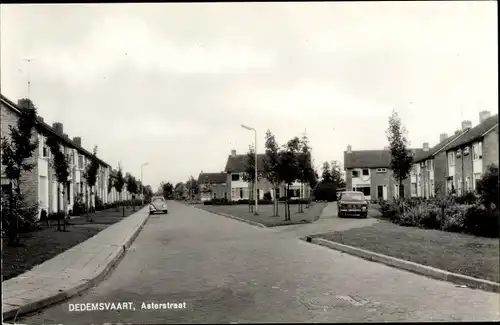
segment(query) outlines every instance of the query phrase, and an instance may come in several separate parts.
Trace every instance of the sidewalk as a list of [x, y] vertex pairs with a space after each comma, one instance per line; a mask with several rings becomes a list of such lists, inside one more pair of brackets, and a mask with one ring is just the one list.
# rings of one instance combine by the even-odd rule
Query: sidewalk
[[19, 276], [3, 282], [2, 316], [4, 321], [39, 309], [64, 300], [81, 292], [96, 284], [117, 264], [127, 249], [139, 233], [148, 218], [148, 208], [146, 207], [117, 223], [112, 225], [86, 241], [35, 267], [31, 270]]

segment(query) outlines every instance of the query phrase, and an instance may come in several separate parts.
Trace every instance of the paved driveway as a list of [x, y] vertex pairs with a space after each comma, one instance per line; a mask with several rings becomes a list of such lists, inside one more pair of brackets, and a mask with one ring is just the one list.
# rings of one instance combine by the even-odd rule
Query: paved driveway
[[[27, 324], [58, 324], [149, 323], [191, 323], [270, 322], [325, 322], [489, 320], [498, 319], [499, 294], [464, 288], [363, 260], [286, 236], [270, 235], [270, 230], [255, 227], [177, 203], [171, 203], [170, 215], [152, 216], [122, 261], [108, 278], [85, 294], [18, 321]], [[134, 310], [69, 312], [69, 304], [89, 302], [131, 302]], [[141, 310], [142, 302], [186, 303], [187, 308], [178, 310]]]

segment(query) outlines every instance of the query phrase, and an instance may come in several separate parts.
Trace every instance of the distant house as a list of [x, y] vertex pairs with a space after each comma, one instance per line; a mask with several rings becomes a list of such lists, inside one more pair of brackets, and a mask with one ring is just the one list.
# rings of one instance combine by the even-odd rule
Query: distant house
[[227, 174], [222, 172], [218, 173], [203, 173], [203, 171], [199, 174], [198, 181], [200, 197], [201, 201], [209, 201], [213, 199], [227, 199], [228, 194], [227, 181]]
[[[227, 177], [226, 183], [227, 185], [229, 195], [228, 200], [233, 201], [252, 198], [253, 196], [251, 192], [253, 183], [244, 181], [244, 177], [247, 166], [247, 154], [242, 154], [238, 155], [233, 149], [227, 159], [225, 170]], [[259, 199], [263, 199], [265, 193], [269, 193], [272, 199], [285, 197], [285, 184], [280, 184], [275, 192], [268, 180], [263, 177], [261, 177], [257, 185], [257, 195]], [[302, 184], [299, 182], [294, 182], [290, 187], [288, 197], [294, 199], [309, 197], [311, 191], [308, 184]], [[257, 167], [258, 171], [262, 171], [265, 164], [266, 157], [265, 154], [257, 154]]]
[[[399, 183], [394, 179], [392, 170], [390, 169], [391, 155], [389, 148], [381, 150], [367, 150], [353, 151], [349, 144], [344, 154], [344, 168], [346, 172], [346, 186], [348, 191], [359, 191], [364, 193], [366, 199], [371, 200], [378, 199], [389, 200], [399, 197]], [[403, 181], [403, 188], [405, 197], [411, 197], [411, 176]], [[411, 154], [417, 158], [424, 150], [428, 150], [428, 144], [424, 144], [424, 149], [410, 149]]]

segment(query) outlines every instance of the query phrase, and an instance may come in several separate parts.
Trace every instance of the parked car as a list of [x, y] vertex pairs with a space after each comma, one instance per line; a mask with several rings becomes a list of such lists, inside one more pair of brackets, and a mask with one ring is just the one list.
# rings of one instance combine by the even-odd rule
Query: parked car
[[168, 206], [167, 202], [163, 196], [156, 196], [152, 197], [151, 202], [149, 206], [149, 214], [153, 214], [158, 212], [168, 214]]
[[338, 210], [338, 217], [342, 218], [348, 216], [357, 216], [367, 218], [368, 210], [368, 202], [365, 198], [363, 192], [355, 191], [347, 191], [339, 193]]

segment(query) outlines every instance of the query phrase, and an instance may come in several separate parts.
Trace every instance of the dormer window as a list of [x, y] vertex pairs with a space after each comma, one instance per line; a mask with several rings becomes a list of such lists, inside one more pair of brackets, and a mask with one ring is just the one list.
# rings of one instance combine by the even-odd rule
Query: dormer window
[[461, 157], [462, 156], [462, 152], [461, 149], [458, 149], [456, 153], [457, 158], [458, 157]]
[[[385, 173], [387, 172], [387, 168], [378, 168], [377, 171], [377, 173]], [[413, 171], [414, 173], [414, 169], [413, 167]]]
[[470, 150], [469, 152], [469, 147], [467, 147], [469, 146], [465, 147], [463, 152], [464, 156], [469, 154]]
[[352, 178], [358, 178], [359, 176], [359, 171], [357, 170], [353, 170], [352, 173]]
[[232, 174], [232, 181], [239, 181], [240, 179], [240, 175], [238, 174]]

